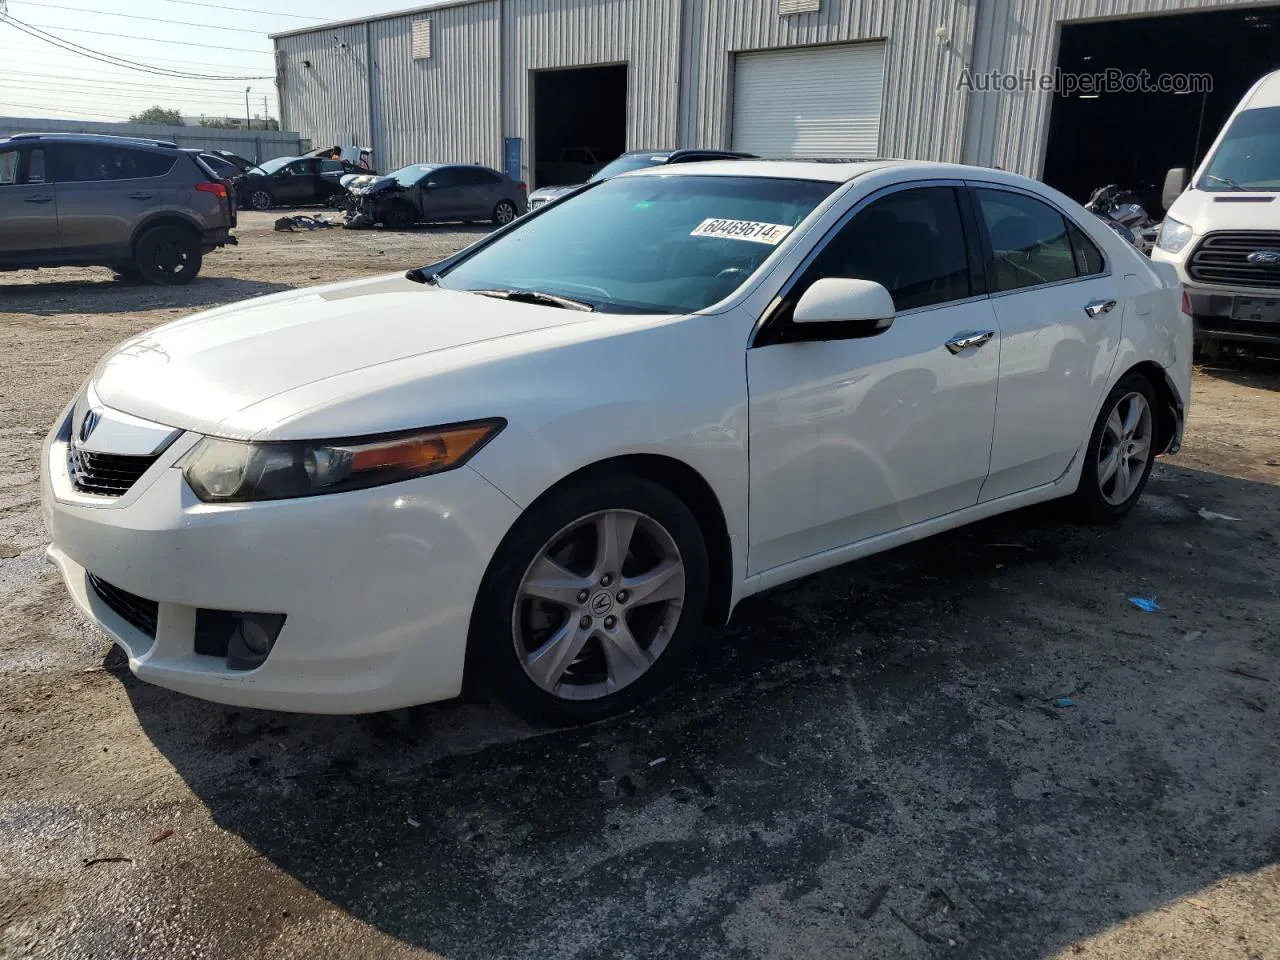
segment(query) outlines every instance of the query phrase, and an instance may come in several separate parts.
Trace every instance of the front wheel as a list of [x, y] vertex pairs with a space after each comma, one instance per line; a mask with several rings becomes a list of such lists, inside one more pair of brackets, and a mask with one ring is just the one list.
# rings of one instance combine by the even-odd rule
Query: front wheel
[[398, 202], [391, 205], [383, 217], [383, 223], [387, 228], [395, 230], [407, 230], [414, 226], [417, 219], [415, 210], [408, 203]]
[[660, 485], [640, 478], [611, 474], [567, 486], [537, 504], [518, 521], [496, 553], [477, 596], [470, 634], [472, 648], [469, 669], [483, 673], [500, 701], [529, 720], [559, 724], [585, 723], [615, 715], [640, 703], [664, 683], [701, 628], [708, 587], [707, 551], [697, 520], [679, 497]]
[[264, 189], [256, 189], [250, 195], [249, 200], [251, 208], [255, 210], [262, 211], [269, 210], [274, 204], [274, 200], [270, 192]]
[[179, 227], [162, 225], [153, 228], [144, 233], [136, 244], [134, 268], [149, 283], [160, 285], [184, 285], [191, 282], [198, 273], [202, 264], [202, 253], [199, 239], [192, 230]]
[[515, 204], [508, 200], [502, 200], [496, 206], [493, 215], [493, 222], [498, 225], [502, 226], [510, 223], [516, 219], [518, 212]]
[[1118, 519], [1128, 513], [1138, 501], [1149, 479], [1157, 450], [1157, 394], [1151, 382], [1141, 374], [1131, 373], [1122, 378], [1109, 394], [1103, 404], [1086, 449], [1084, 466], [1075, 496], [1076, 505], [1086, 520], [1100, 521]]

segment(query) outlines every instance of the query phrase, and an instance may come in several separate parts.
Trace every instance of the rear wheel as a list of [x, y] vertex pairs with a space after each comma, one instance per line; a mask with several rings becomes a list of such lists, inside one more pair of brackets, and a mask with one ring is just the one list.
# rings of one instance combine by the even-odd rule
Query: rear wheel
[[518, 212], [515, 204], [508, 200], [502, 200], [496, 206], [493, 215], [493, 222], [498, 225], [502, 226], [512, 222], [517, 216]]
[[531, 720], [561, 724], [590, 722], [628, 710], [661, 687], [700, 631], [708, 588], [707, 555], [699, 525], [687, 506], [666, 488], [646, 480], [614, 474], [572, 484], [534, 506], [517, 523], [498, 550], [481, 587], [472, 620], [470, 669], [482, 671], [502, 703]]
[[415, 223], [417, 218], [414, 210], [408, 203], [398, 202], [390, 206], [383, 218], [384, 225], [389, 229], [402, 230], [411, 228]]
[[135, 257], [134, 266], [140, 275], [150, 283], [161, 285], [185, 285], [195, 278], [202, 264], [202, 254], [199, 239], [192, 230], [174, 226], [163, 225], [151, 229], [144, 233], [135, 246]]
[[1138, 501], [1148, 481], [1157, 451], [1157, 394], [1151, 382], [1141, 374], [1132, 373], [1125, 376], [1110, 393], [1103, 404], [1087, 447], [1081, 478], [1075, 496], [1076, 506], [1087, 520], [1115, 520], [1127, 514]]

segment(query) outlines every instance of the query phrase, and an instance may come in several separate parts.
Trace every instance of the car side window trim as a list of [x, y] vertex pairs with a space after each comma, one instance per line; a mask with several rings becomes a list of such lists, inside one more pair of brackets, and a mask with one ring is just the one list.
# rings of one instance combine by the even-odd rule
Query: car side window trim
[[[1111, 263], [1107, 253], [1073, 217], [1052, 200], [1037, 193], [1008, 184], [974, 180], [966, 180], [963, 184], [964, 192], [969, 195], [969, 203], [976, 220], [974, 225], [979, 231], [988, 289], [990, 298], [1002, 297], [1110, 276], [1112, 272]], [[1061, 216], [1066, 226], [1073, 226], [1095, 245], [1103, 260], [1103, 267], [1101, 271], [1039, 284], [1034, 284], [1003, 291], [998, 289], [994, 272], [993, 250], [989, 231], [982, 217], [978, 189], [1020, 195], [1039, 202], [1053, 210]], [[1067, 242], [1071, 243], [1069, 229]]]
[[910, 190], [938, 187], [950, 188], [955, 192], [965, 236], [964, 240], [970, 259], [970, 284], [974, 292], [970, 297], [899, 311], [895, 316], [909, 316], [943, 307], [947, 307], [982, 299], [988, 295], [976, 293], [977, 288], [988, 289], [985, 276], [980, 279], [975, 275], [973, 258], [979, 238], [968, 235], [972, 226], [965, 214], [965, 181], [946, 178], [908, 181], [889, 185], [864, 197], [847, 210], [830, 228], [797, 266], [762, 313], [753, 333], [748, 349], [758, 348], [784, 342], [779, 329], [790, 321], [780, 319], [792, 291], [813, 263], [850, 222], [867, 207], [887, 196]]

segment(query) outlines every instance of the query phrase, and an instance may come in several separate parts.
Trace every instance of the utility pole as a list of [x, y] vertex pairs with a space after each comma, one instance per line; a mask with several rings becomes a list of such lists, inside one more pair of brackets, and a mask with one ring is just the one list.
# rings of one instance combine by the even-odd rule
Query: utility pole
[[246, 130], [251, 129], [249, 95], [251, 91], [251, 87], [246, 87], [245, 91], [246, 123]]

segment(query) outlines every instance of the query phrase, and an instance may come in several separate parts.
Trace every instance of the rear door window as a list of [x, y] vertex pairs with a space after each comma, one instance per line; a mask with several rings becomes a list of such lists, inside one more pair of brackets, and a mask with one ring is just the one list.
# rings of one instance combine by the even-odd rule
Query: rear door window
[[342, 161], [334, 160], [326, 160], [321, 163], [321, 173], [341, 173], [344, 169], [344, 165]]
[[1051, 206], [1024, 194], [994, 189], [978, 188], [977, 193], [982, 216], [989, 234], [993, 256], [993, 270], [996, 290], [1002, 292], [1074, 279], [1078, 276], [1076, 261], [1065, 218]]
[[166, 175], [176, 163], [176, 155], [156, 153], [108, 145], [67, 143], [50, 147], [52, 178], [61, 183], [114, 181], [149, 178]]

